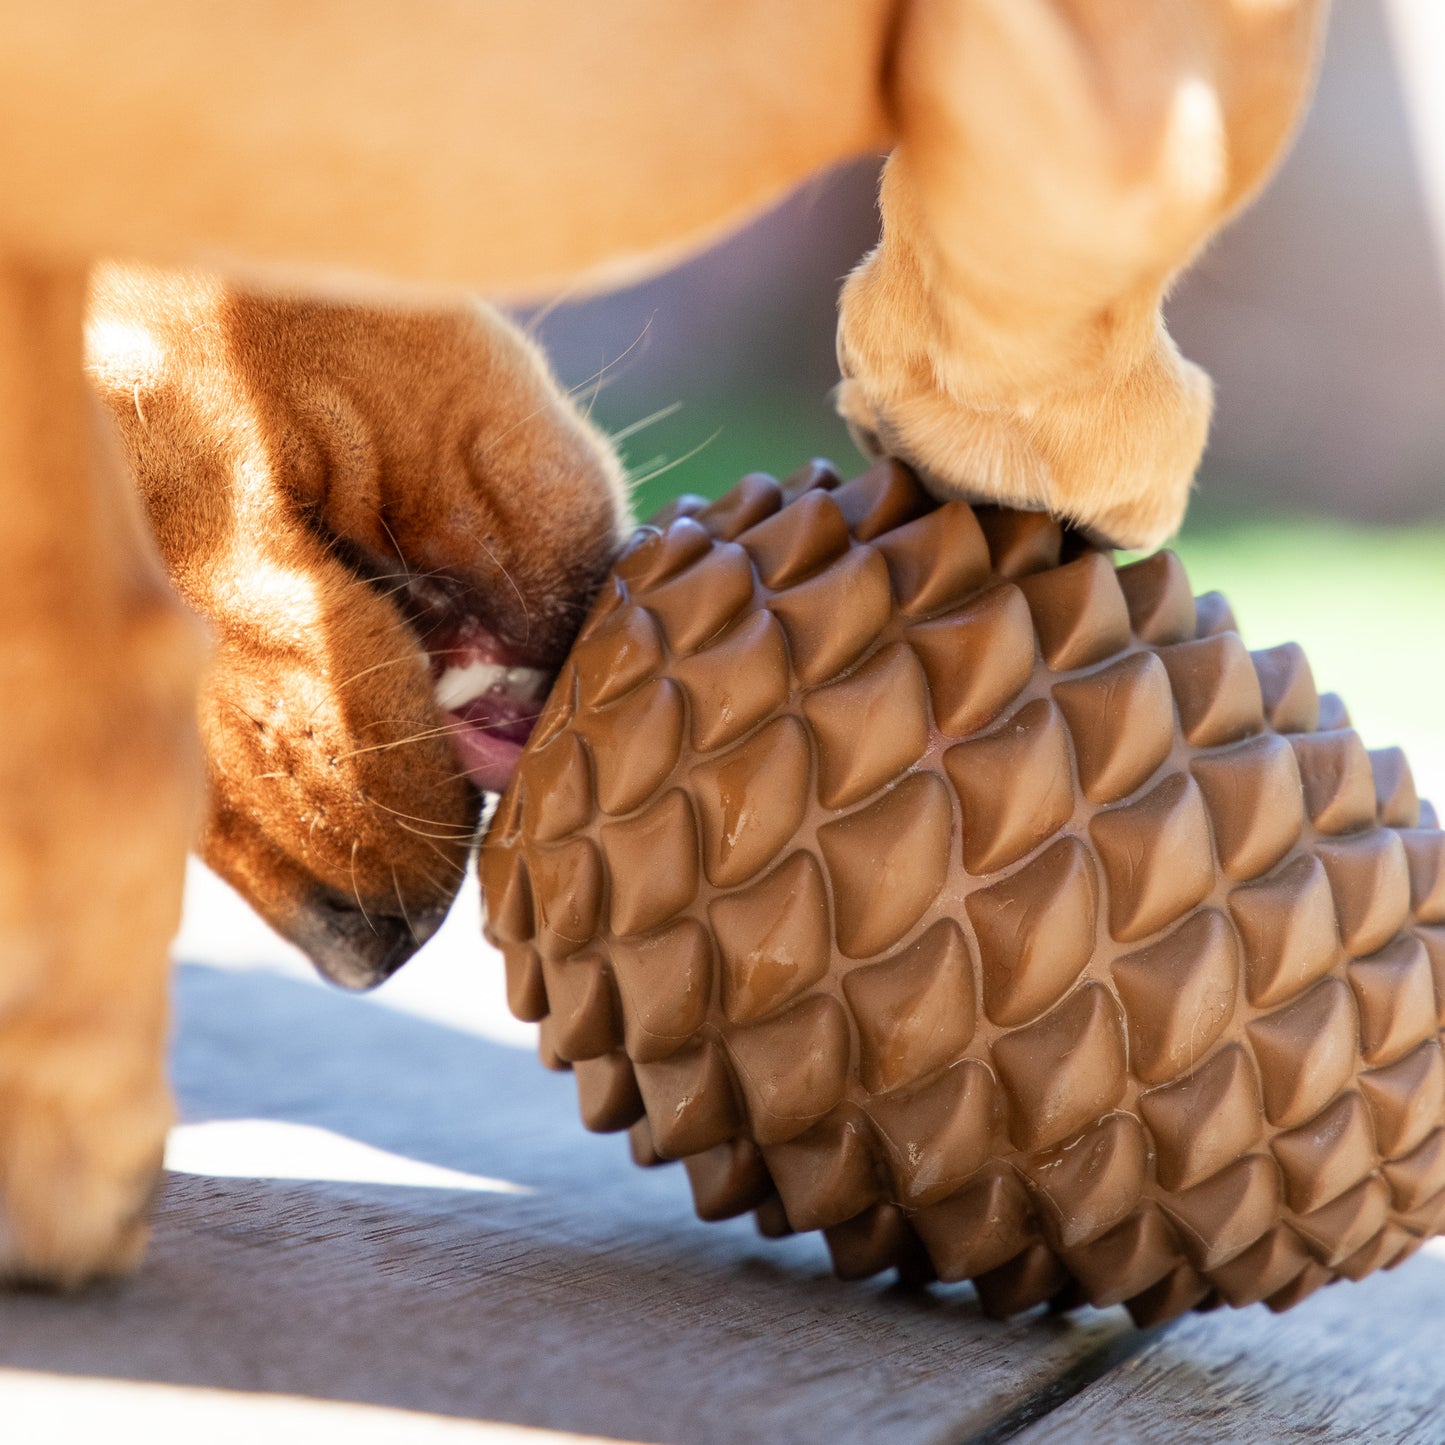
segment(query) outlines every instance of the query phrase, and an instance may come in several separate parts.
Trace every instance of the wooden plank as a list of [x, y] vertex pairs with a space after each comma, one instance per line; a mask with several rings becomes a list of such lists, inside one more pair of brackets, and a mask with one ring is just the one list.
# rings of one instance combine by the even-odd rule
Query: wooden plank
[[1012, 1437], [1018, 1445], [1234, 1445], [1356, 1445], [1363, 1441], [1388, 1441], [1403, 1445], [1438, 1445], [1445, 1437], [1445, 1371], [1441, 1362], [1441, 1323], [1445, 1316], [1445, 1259], [1425, 1252], [1390, 1273], [1328, 1287], [1283, 1316], [1273, 1316], [1260, 1306], [1193, 1317], [1180, 1323], [1028, 1430]]
[[642, 1172], [630, 1163], [624, 1139], [589, 1136], [579, 1127], [572, 1079], [548, 1074], [519, 1048], [274, 974], [183, 968], [175, 1065], [192, 1157], [234, 1174], [353, 1174], [353, 1181], [170, 1175], [163, 1195], [151, 1262], [131, 1286], [73, 1301], [25, 1296], [4, 1302], [0, 1367], [315, 1397], [641, 1441], [930, 1441], [971, 1436], [1063, 1380], [1082, 1384], [1132, 1338], [1121, 1311], [1003, 1327], [982, 1319], [967, 1288], [916, 1293], [833, 1281], [819, 1238], [763, 1241], [747, 1221], [705, 1226], [695, 1221], [680, 1166]]

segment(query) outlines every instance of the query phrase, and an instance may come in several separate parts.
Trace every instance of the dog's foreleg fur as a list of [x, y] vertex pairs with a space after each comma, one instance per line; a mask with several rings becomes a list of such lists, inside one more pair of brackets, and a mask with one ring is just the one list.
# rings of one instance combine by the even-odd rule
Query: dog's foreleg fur
[[130, 1267], [144, 1244], [144, 1210], [158, 1169], [170, 1107], [164, 1075], [167, 946], [177, 924], [185, 851], [197, 818], [201, 784], [195, 735], [195, 690], [205, 648], [200, 626], [176, 603], [156, 565], [122, 469], [106, 451], [81, 373], [84, 271], [0, 261], [0, 495], [5, 517], [5, 566], [0, 571], [0, 604], [7, 634], [0, 652], [0, 1096], [0, 1274], [69, 1285]]
[[1206, 436], [1211, 400], [1209, 380], [1178, 353], [1162, 324], [1164, 290], [1210, 235], [1259, 188], [1293, 131], [1312, 78], [1324, 10], [1321, 0], [1175, 0], [1143, 6], [1124, 0], [917, 0], [906, 12], [891, 73], [892, 109], [900, 134], [882, 184], [883, 240], [844, 289], [840, 321], [841, 409], [865, 444], [907, 456], [941, 493], [1050, 509], [1119, 544], [1152, 545], [1177, 529]]

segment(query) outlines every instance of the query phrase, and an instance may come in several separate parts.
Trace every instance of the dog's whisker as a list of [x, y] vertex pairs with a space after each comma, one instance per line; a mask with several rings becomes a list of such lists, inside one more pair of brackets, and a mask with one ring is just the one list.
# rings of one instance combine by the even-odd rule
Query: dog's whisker
[[[416, 834], [424, 846], [437, 856], [450, 872], [456, 874], [459, 879], [464, 879], [467, 871], [466, 866], [448, 857], [437, 847], [435, 843], [428, 840], [424, 834]], [[444, 887], [435, 877], [425, 870], [421, 870], [419, 865], [415, 865], [432, 884], [440, 890]]]
[[593, 387], [582, 411], [583, 422], [590, 422], [596, 402], [602, 388], [602, 379], [599, 374], [598, 382]]
[[393, 591], [404, 590], [406, 584], [444, 576], [446, 569], [438, 567], [424, 572], [408, 570], [387, 574], [370, 574], [354, 577], [344, 584], [346, 587], [371, 586], [379, 582], [399, 581], [401, 586], [389, 590], [385, 595], [392, 595]]
[[[595, 385], [600, 389], [607, 374], [622, 362], [649, 334], [653, 319], [651, 315], [633, 342], [612, 360], [604, 364], [593, 373], [567, 390], [565, 395], [570, 398], [576, 396], [589, 386]], [[486, 446], [478, 453], [477, 460], [483, 461], [505, 440], [514, 432], [538, 416], [556, 407], [559, 403], [554, 399], [549, 399], [501, 431], [488, 438]]]
[[609, 434], [609, 439], [615, 445], [651, 426], [677, 413], [685, 404], [679, 399]]
[[719, 426], [711, 435], [683, 455], [640, 476], [629, 477], [629, 485], [634, 490], [694, 458], [721, 435], [723, 428]]
[[404, 554], [384, 514], [379, 512], [377, 518], [379, 525], [390, 541], [403, 568], [409, 567]]
[[517, 598], [522, 611], [526, 627], [524, 642], [529, 641], [532, 627], [532, 615], [524, 594], [509, 570], [502, 564], [484, 540], [478, 539], [478, 543], [501, 573], [511, 587]]
[[[462, 845], [469, 848], [476, 836], [476, 831], [440, 831], [434, 832], [424, 828], [419, 828], [405, 821], [405, 815], [394, 815], [392, 819], [393, 825], [401, 830], [418, 837], [451, 844]], [[441, 823], [440, 827], [447, 827]]]
[[612, 379], [608, 374], [611, 369], [623, 361], [628, 355], [648, 335], [653, 317], [649, 317], [638, 337], [634, 341], [621, 355], [612, 362], [605, 365], [595, 373], [595, 380], [583, 412], [584, 420], [590, 421], [597, 400], [604, 387], [610, 384]]
[[413, 863], [413, 867], [439, 894], [448, 891], [448, 885], [438, 879], [427, 869], [418, 864]]
[[521, 326], [523, 333], [535, 341], [541, 324], [562, 305], [578, 294], [583, 284], [580, 279], [556, 291], [552, 298], [533, 311]]
[[404, 921], [411, 936], [413, 944], [419, 947], [421, 942], [411, 921], [407, 911], [394, 864], [390, 868], [395, 896]]
[[596, 382], [599, 389], [604, 377], [628, 358], [631, 353], [649, 337], [656, 314], [655, 310], [647, 319], [636, 337], [624, 350], [611, 360], [605, 363], [589, 376], [567, 389], [567, 396], [574, 397]]
[[473, 723], [462, 721], [421, 731], [406, 737], [359, 748], [335, 755], [333, 761], [340, 762], [361, 755], [407, 745], [440, 737], [452, 736], [467, 731], [481, 731], [510, 726], [527, 719], [514, 719], [504, 723]]
[[[413, 654], [383, 661], [358, 671], [334, 685], [337, 691], [346, 688], [362, 678], [389, 667], [405, 664], [416, 666], [416, 659]], [[306, 715], [306, 722], [310, 722], [316, 712], [328, 702], [330, 698], [324, 698]]]
[[[367, 800], [373, 807], [396, 817], [442, 829], [451, 829], [462, 837], [462, 830], [457, 828], [443, 820], [427, 818], [423, 816], [410, 814], [390, 807], [369, 796]], [[475, 829], [467, 831], [465, 836], [470, 837], [474, 835]]]
[[[393, 574], [402, 578], [395, 586], [389, 587], [377, 594], [381, 599], [389, 599], [399, 594], [407, 592], [417, 579], [410, 574]], [[370, 579], [364, 578], [357, 581], [369, 586], [376, 580], [389, 580], [387, 579]]]
[[438, 728], [415, 734], [408, 737], [358, 748], [336, 755], [333, 761], [342, 762], [356, 757], [433, 739], [442, 736], [451, 736], [464, 725], [451, 728]]
[[[414, 714], [409, 713], [404, 715], [378, 715], [358, 725], [356, 730], [358, 734], [368, 731], [374, 731], [385, 728], [414, 730], [406, 735], [409, 737], [431, 729], [435, 724]], [[445, 728], [458, 728], [466, 725], [465, 720], [457, 719], [441, 726]], [[336, 755], [338, 760], [343, 755]]]
[[[467, 855], [469, 859], [471, 846], [475, 839], [475, 834], [470, 834], [465, 837], [447, 838], [408, 826], [401, 821], [396, 825], [420, 840], [423, 846], [435, 855], [451, 873], [455, 873], [459, 879], [466, 876], [466, 866], [437, 847], [435, 839], [452, 843], [466, 843]], [[435, 877], [425, 870], [420, 870], [438, 891], [443, 891], [443, 886]], [[374, 808], [378, 807], [374, 799], [368, 798], [366, 802]]]
[[362, 901], [356, 875], [356, 856], [358, 848], [358, 841], [353, 838], [350, 860], [350, 869], [354, 895], [356, 899], [358, 909], [371, 931], [376, 934], [377, 930], [366, 911], [365, 907]]
[[634, 470], [639, 473], [666, 463], [668, 458], [665, 452], [655, 454], [629, 471], [627, 478], [628, 490], [634, 490], [637, 484], [631, 478], [630, 472]]
[[502, 430], [487, 439], [487, 445], [478, 454], [476, 460], [482, 463], [495, 450], [497, 446], [514, 432], [544, 413], [553, 410], [558, 404], [556, 400], [549, 399]]
[[264, 726], [263, 720], [252, 713], [241, 704], [230, 698], [223, 698], [222, 703], [233, 711], [239, 714], [256, 727], [260, 728]]
[[440, 781], [443, 785], [462, 780], [470, 780], [471, 774], [465, 769], [460, 769], [455, 772], [444, 776]]
[[434, 842], [441, 842], [470, 845], [475, 835], [471, 833], [461, 834], [432, 833], [411, 825], [398, 818], [394, 821], [394, 825], [399, 829], [419, 838], [428, 839]]

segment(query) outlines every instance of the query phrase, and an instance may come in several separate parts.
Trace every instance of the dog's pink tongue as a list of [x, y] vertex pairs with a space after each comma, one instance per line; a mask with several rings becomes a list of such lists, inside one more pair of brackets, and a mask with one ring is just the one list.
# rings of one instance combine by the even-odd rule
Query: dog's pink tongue
[[520, 660], [479, 624], [470, 624], [436, 646], [432, 657], [435, 697], [447, 721], [460, 762], [473, 783], [483, 791], [502, 792], [508, 786], [546, 696], [552, 675]]
[[471, 728], [463, 728], [456, 733], [454, 740], [464, 768], [471, 781], [482, 791], [502, 793], [509, 786], [522, 752], [522, 746], [499, 735]]
[[509, 785], [526, 741], [533, 730], [540, 704], [533, 698], [517, 696], [502, 689], [493, 689], [448, 712], [448, 719], [455, 724], [454, 741], [464, 768], [475, 785], [485, 791], [503, 792]]

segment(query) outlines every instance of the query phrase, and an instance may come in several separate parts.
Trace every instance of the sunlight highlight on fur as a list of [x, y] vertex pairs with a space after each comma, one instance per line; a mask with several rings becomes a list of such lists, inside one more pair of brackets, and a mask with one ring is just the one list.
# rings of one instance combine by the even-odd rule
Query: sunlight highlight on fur
[[1217, 92], [1211, 84], [1200, 76], [1182, 80], [1174, 92], [1164, 139], [1162, 159], [1173, 188], [1182, 199], [1197, 205], [1207, 205], [1224, 192], [1228, 179], [1226, 127]]
[[113, 383], [124, 382], [129, 385], [144, 385], [161, 376], [165, 363], [164, 350], [151, 332], [140, 326], [110, 318], [99, 317], [90, 321], [85, 330], [87, 362], [97, 375]]
[[307, 634], [321, 625], [325, 619], [318, 588], [314, 579], [300, 570], [280, 567], [258, 553], [244, 563], [235, 566], [234, 575], [244, 580], [244, 588], [234, 587], [230, 598], [235, 616], [251, 619], [258, 628], [264, 628], [273, 634], [290, 632], [298, 643], [304, 642]]

